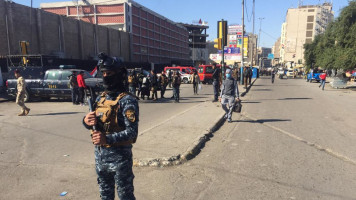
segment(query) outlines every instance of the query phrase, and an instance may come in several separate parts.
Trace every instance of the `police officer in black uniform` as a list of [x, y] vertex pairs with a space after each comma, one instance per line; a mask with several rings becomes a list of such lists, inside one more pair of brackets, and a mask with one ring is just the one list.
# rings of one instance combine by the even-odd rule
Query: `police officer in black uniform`
[[98, 176], [97, 180], [99, 185], [100, 195], [102, 200], [114, 200], [115, 196], [115, 185], [116, 183], [119, 199], [124, 200], [131, 200], [135, 199], [133, 182], [134, 176], [132, 169], [133, 164], [132, 153], [132, 145], [136, 140], [138, 133], [139, 109], [137, 99], [126, 92], [127, 86], [125, 85], [127, 77], [127, 70], [121, 66], [119, 61], [102, 53], [98, 55], [100, 59], [98, 64], [103, 75], [103, 82], [105, 90], [96, 100], [93, 106], [94, 111], [87, 114], [82, 122], [87, 129], [92, 129], [92, 141], [95, 146], [95, 160], [96, 172]]
[[220, 82], [220, 78], [221, 74], [220, 73], [220, 69], [218, 68], [217, 67], [215, 63], [213, 65], [213, 72], [212, 76], [213, 80], [214, 96], [213, 102], [217, 102], [218, 100], [219, 94]]

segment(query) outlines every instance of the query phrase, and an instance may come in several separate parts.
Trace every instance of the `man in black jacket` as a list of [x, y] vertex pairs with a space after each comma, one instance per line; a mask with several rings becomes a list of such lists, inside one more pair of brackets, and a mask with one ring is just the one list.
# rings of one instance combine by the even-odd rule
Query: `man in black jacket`
[[221, 74], [220, 73], [220, 69], [218, 68], [217, 67], [215, 63], [213, 65], [213, 76], [212, 74], [213, 82], [214, 94], [214, 98], [213, 102], [217, 102], [218, 100], [219, 95], [219, 91], [220, 83], [219, 82]]

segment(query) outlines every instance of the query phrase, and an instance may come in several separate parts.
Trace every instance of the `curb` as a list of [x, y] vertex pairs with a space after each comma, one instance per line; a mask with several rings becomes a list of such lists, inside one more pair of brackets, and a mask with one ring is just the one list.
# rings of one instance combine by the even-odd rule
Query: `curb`
[[250, 89], [254, 84], [257, 79], [256, 77], [252, 82], [251, 85], [249, 85], [245, 91], [241, 93], [241, 95], [239, 96], [243, 97], [248, 93]]
[[184, 153], [176, 155], [170, 157], [160, 158], [150, 159], [134, 160], [133, 162], [133, 166], [136, 167], [164, 167], [178, 165], [182, 164], [198, 155], [200, 151], [204, 146], [206, 142], [210, 140], [211, 137], [213, 137], [213, 133], [217, 130], [223, 125], [225, 121], [224, 116], [225, 113], [223, 113], [217, 119], [213, 125], [202, 133]]
[[[199, 154], [201, 149], [204, 147], [206, 142], [210, 140], [211, 137], [213, 137], [213, 133], [219, 129], [224, 123], [225, 121], [224, 117], [225, 113], [223, 113], [217, 119], [211, 127], [204, 131], [203, 132], [184, 153], [176, 155], [169, 157], [159, 158], [147, 159], [143, 159], [139, 160], [135, 159], [133, 161], [133, 166], [136, 167], [165, 167], [179, 165], [184, 163], [192, 159]], [[242, 97], [246, 95], [257, 79], [256, 77], [251, 84], [240, 96]]]

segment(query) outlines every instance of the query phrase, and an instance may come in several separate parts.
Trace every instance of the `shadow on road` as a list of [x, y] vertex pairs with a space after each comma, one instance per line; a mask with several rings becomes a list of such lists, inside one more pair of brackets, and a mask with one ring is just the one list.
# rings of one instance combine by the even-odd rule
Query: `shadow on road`
[[247, 102], [243, 101], [241, 102], [242, 104], [249, 103], [253, 104], [260, 103], [262, 102], [250, 101]]
[[61, 113], [53, 113], [41, 114], [29, 115], [32, 116], [45, 116], [60, 115], [69, 115], [74, 114], [83, 113], [85, 112], [63, 112]]
[[243, 122], [254, 123], [258, 123], [273, 122], [277, 122], [292, 121], [289, 119], [261, 119], [257, 120], [234, 120], [231, 122]]
[[201, 103], [206, 101], [201, 100], [199, 101], [183, 101], [185, 102], [180, 101], [179, 103]]
[[276, 99], [279, 100], [308, 100], [313, 98], [283, 98], [281, 99]]
[[208, 97], [203, 97], [196, 96], [192, 97], [184, 97], [189, 99], [192, 98], [194, 99], [195, 98], [210, 98]]
[[250, 91], [273, 91], [270, 89], [253, 89]]

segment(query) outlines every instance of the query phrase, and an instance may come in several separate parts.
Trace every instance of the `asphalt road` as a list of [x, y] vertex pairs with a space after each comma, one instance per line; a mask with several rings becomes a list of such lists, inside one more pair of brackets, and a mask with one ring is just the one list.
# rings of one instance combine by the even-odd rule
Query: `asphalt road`
[[[25, 117], [18, 117], [19, 107], [12, 101], [0, 102], [0, 200], [14, 199], [19, 200], [26, 199], [89, 199], [99, 199], [98, 187], [96, 183], [96, 177], [94, 165], [94, 148], [90, 141], [89, 132], [81, 125], [81, 120], [88, 111], [88, 107], [75, 106], [70, 102], [53, 100], [49, 102], [33, 102], [25, 104], [31, 108], [30, 115]], [[192, 85], [182, 85], [180, 104], [168, 99], [156, 101], [140, 101], [140, 119], [139, 132], [145, 131], [167, 119], [202, 102], [212, 98], [212, 89], [211, 85], [205, 85], [199, 95], [193, 95]], [[172, 97], [172, 91], [170, 88], [166, 93], [166, 97]], [[69, 193], [64, 197], [60, 197], [59, 194], [65, 190]]]
[[[135, 192], [137, 199], [149, 200], [166, 199], [208, 200], [227, 199], [326, 199], [356, 199], [356, 132], [354, 128], [356, 92], [341, 90], [334, 90], [327, 87], [325, 91], [321, 91], [315, 83], [307, 83], [303, 80], [296, 79], [278, 80], [272, 85], [269, 79], [263, 77], [257, 80], [247, 95], [243, 99], [243, 114], [233, 114], [234, 123], [225, 123], [206, 144], [198, 156], [182, 165], [163, 168], [148, 167], [144, 168], [134, 168], [135, 178]], [[87, 107], [72, 106], [70, 102], [36, 102], [28, 104], [32, 109], [29, 117], [17, 117], [18, 107], [12, 102], [1, 102], [0, 107], [0, 199], [99, 199], [98, 189], [94, 168], [93, 147], [86, 131], [79, 122], [87, 111]], [[183, 100], [178, 104], [164, 102], [160, 103], [140, 102], [140, 131], [148, 129], [153, 125], [181, 111], [211, 98], [211, 86], [205, 86], [202, 95], [194, 96], [189, 85], [185, 85], [182, 94]], [[63, 191], [69, 192], [65, 197], [58, 196]], [[170, 90], [165, 97], [170, 97]]]
[[300, 79], [277, 79], [273, 85], [267, 77], [261, 77], [243, 99], [243, 111], [242, 115], [233, 114], [234, 123], [226, 123], [214, 136], [196, 158], [183, 165], [164, 169], [144, 168], [135, 169], [135, 178], [136, 196], [140, 199], [187, 199], [191, 200], [244, 199], [308, 199], [323, 199], [327, 200], [340, 199], [348, 200], [356, 199], [356, 154], [355, 106], [356, 93], [342, 90], [335, 90], [327, 87], [325, 91], [321, 91], [316, 83], [308, 83]]

